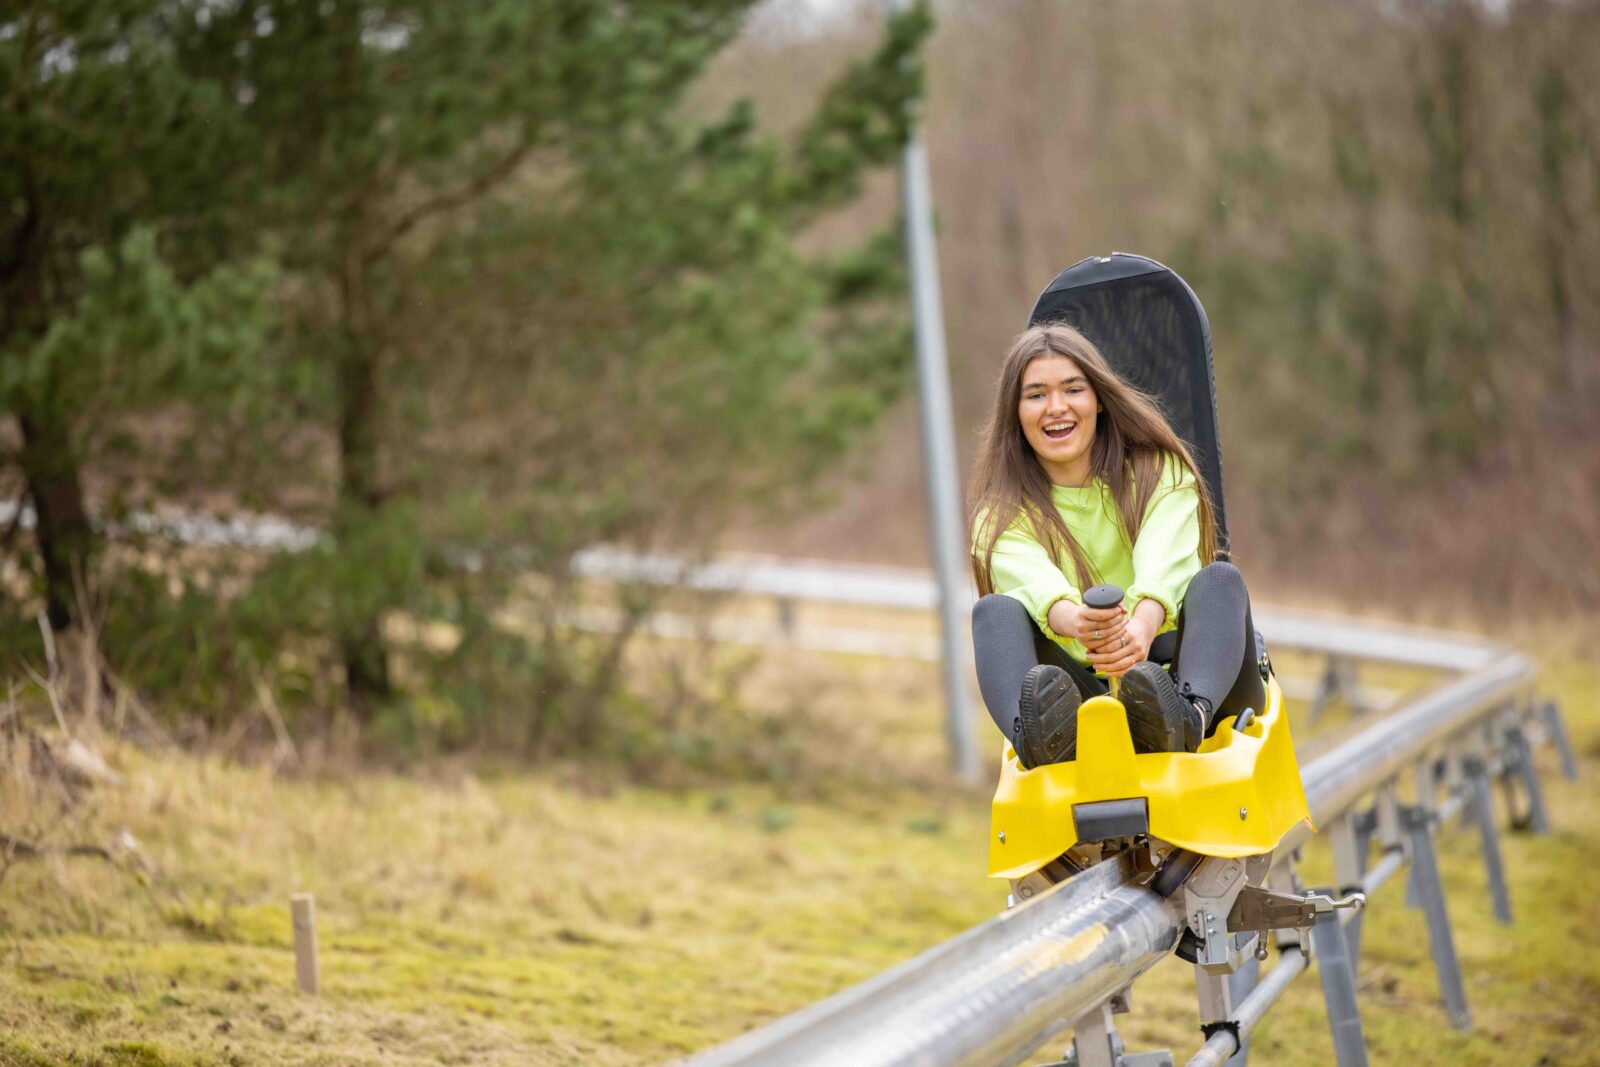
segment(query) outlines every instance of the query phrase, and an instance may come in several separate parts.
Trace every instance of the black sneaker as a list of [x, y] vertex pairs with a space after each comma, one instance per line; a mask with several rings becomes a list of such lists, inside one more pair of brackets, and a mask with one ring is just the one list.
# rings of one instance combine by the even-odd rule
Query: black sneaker
[[1148, 659], [1136, 665], [1122, 676], [1118, 696], [1126, 711], [1136, 752], [1195, 752], [1204, 736], [1206, 724], [1204, 713], [1179, 692], [1168, 671]]
[[1024, 769], [1072, 760], [1076, 753], [1077, 714], [1081, 698], [1076, 686], [1064, 670], [1053, 665], [1041, 664], [1030, 669], [1024, 678], [1018, 716], [1013, 726], [1013, 743]]

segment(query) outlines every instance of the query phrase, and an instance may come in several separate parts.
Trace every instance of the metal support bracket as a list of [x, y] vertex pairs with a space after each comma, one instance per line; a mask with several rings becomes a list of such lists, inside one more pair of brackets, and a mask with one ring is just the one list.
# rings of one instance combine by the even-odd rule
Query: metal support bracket
[[1435, 809], [1438, 805], [1438, 791], [1445, 775], [1447, 760], [1436, 756], [1428, 756], [1418, 761], [1414, 769], [1417, 800], [1418, 804], [1429, 810]]
[[1232, 975], [1207, 972], [1202, 966], [1196, 965], [1195, 971], [1200, 1019], [1203, 1025], [1212, 1025], [1226, 1022], [1233, 1017], [1234, 1007], [1233, 989], [1229, 980]]
[[1489, 772], [1484, 760], [1475, 755], [1464, 760], [1464, 771], [1469, 786], [1470, 806], [1476, 817], [1480, 835], [1481, 847], [1496, 920], [1508, 925], [1512, 920], [1512, 912], [1489, 781]]
[[1564, 778], [1574, 782], [1578, 777], [1578, 769], [1570, 738], [1564, 719], [1556, 703], [1547, 701], [1543, 704], [1540, 712], [1545, 723], [1546, 729], [1559, 754]]
[[1360, 699], [1358, 667], [1354, 660], [1339, 655], [1330, 655], [1310, 706], [1310, 720], [1314, 725], [1318, 722], [1330, 704], [1342, 696], [1350, 707], [1354, 715], [1360, 715], [1366, 710]]
[[1275, 892], [1254, 886], [1246, 886], [1238, 895], [1228, 917], [1227, 930], [1232, 931], [1260, 931], [1290, 928], [1307, 929], [1313, 926], [1321, 915], [1341, 910], [1363, 908], [1366, 902], [1365, 893], [1351, 892], [1338, 897], [1315, 892], [1300, 896]]
[[1174, 1067], [1174, 1061], [1170, 1050], [1158, 1050], [1139, 1053], [1128, 1053], [1112, 1018], [1113, 1011], [1112, 1002], [1108, 1001], [1074, 1023], [1073, 1045], [1062, 1058], [1063, 1067], [1165, 1067]]
[[1248, 1038], [1241, 1039], [1239, 1022], [1236, 1016], [1237, 1007], [1254, 988], [1259, 978], [1259, 961], [1252, 956], [1238, 970], [1227, 974], [1211, 973], [1197, 965], [1195, 971], [1201, 1029], [1207, 1040], [1215, 1033], [1227, 1031], [1232, 1034], [1236, 1051], [1227, 1061], [1228, 1067], [1246, 1067], [1248, 1056]]
[[1338, 1067], [1369, 1067], [1363, 1031], [1356, 995], [1355, 972], [1337, 912], [1329, 911], [1319, 916], [1312, 930], [1312, 937]]
[[1513, 828], [1540, 834], [1548, 832], [1549, 823], [1536, 770], [1533, 764], [1532, 753], [1525, 729], [1519, 720], [1506, 726], [1504, 738], [1508, 752], [1508, 763], [1505, 781], [1510, 795], [1511, 775], [1520, 780], [1527, 798], [1528, 811], [1525, 816], [1517, 816], [1513, 808]]
[[1412, 883], [1427, 920], [1430, 946], [1447, 1015], [1452, 1026], [1458, 1030], [1470, 1027], [1470, 1014], [1467, 1005], [1462, 975], [1449, 922], [1441, 876], [1438, 868], [1432, 833], [1432, 818], [1428, 813], [1414, 806], [1402, 806], [1399, 811], [1401, 825], [1410, 836], [1413, 868]]
[[1189, 927], [1201, 943], [1196, 956], [1196, 964], [1210, 974], [1226, 974], [1236, 971], [1243, 963], [1254, 938], [1233, 936], [1229, 918], [1237, 898], [1246, 887], [1264, 881], [1271, 867], [1271, 854], [1237, 858], [1207, 857], [1183, 885], [1185, 912]]
[[[1340, 882], [1340, 894], [1345, 895], [1360, 891], [1367, 870], [1371, 843], [1377, 824], [1377, 814], [1373, 808], [1359, 811], [1354, 811], [1337, 820], [1330, 829], [1335, 876]], [[1352, 970], [1359, 965], [1364, 916], [1359, 912], [1344, 923], [1345, 934]]]
[[1403, 847], [1405, 839], [1399, 825], [1398, 812], [1399, 802], [1396, 795], [1396, 783], [1392, 779], [1377, 788], [1373, 807], [1374, 827], [1373, 833], [1382, 848]]
[[[1265, 942], [1263, 934], [1263, 940], [1259, 942], [1257, 954], [1251, 958], [1237, 971], [1227, 977], [1230, 999], [1236, 1007], [1254, 990], [1259, 981]], [[1238, 1050], [1226, 1063], [1225, 1067], [1247, 1067], [1250, 1042], [1248, 1035], [1241, 1038], [1239, 1023], [1235, 1017], [1231, 1016], [1227, 1023], [1215, 1024], [1215, 1028], [1230, 1030]], [[1203, 1026], [1202, 1030], [1208, 1039], [1213, 1031], [1213, 1027]]]

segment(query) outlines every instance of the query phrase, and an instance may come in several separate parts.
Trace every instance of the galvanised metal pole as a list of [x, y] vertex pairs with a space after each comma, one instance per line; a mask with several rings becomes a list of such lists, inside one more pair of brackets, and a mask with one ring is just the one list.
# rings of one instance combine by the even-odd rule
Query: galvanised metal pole
[[[977, 782], [979, 773], [970, 703], [969, 602], [967, 571], [967, 537], [964, 527], [954, 432], [927, 158], [917, 122], [914, 118], [903, 153], [902, 188], [918, 373], [921, 431], [935, 569], [939, 590], [943, 671], [946, 696], [947, 731], [952, 769], [965, 781]], [[886, 7], [891, 15], [910, 6], [906, 0], [887, 0]]]

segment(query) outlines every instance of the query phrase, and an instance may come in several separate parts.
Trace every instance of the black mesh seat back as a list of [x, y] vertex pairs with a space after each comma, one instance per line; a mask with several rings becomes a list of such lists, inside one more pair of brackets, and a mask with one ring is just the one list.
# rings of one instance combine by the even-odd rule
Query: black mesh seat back
[[1064, 270], [1039, 296], [1028, 324], [1067, 323], [1092, 340], [1119, 375], [1158, 400], [1166, 417], [1191, 450], [1214, 503], [1221, 550], [1228, 545], [1209, 322], [1198, 299], [1182, 278], [1159, 262], [1140, 256], [1117, 253], [1107, 257], [1090, 257]]

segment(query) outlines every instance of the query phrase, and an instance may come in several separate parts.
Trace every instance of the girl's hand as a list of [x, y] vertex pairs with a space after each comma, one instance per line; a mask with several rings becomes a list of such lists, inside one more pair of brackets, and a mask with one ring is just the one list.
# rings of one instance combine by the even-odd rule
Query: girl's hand
[[1127, 620], [1127, 614], [1122, 606], [1106, 609], [1097, 609], [1059, 599], [1049, 610], [1047, 620], [1052, 630], [1059, 635], [1078, 641], [1087, 651], [1119, 645]]
[[[1150, 648], [1159, 625], [1137, 610], [1128, 619], [1117, 637], [1100, 642], [1098, 647], [1089, 650], [1088, 657], [1091, 664], [1096, 670], [1112, 677], [1120, 677], [1133, 666], [1148, 658]], [[1140, 605], [1154, 602], [1145, 600]]]

